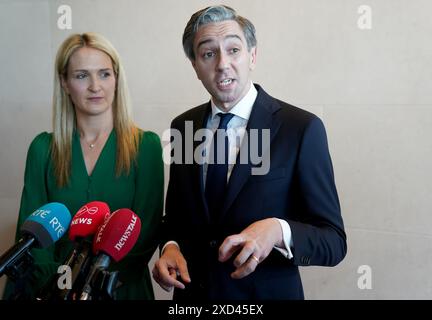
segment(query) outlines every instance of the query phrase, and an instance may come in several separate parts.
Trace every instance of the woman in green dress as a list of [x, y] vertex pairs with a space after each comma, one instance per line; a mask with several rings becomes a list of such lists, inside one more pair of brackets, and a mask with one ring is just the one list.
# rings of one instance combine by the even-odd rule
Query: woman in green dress
[[[34, 210], [49, 202], [61, 202], [67, 206], [73, 216], [82, 205], [92, 201], [102, 201], [108, 204], [112, 212], [120, 208], [129, 208], [140, 217], [142, 226], [139, 238], [131, 252], [121, 261], [110, 265], [110, 270], [118, 270], [120, 287], [116, 291], [118, 299], [155, 299], [147, 265], [157, 246], [157, 238], [163, 210], [163, 172], [162, 151], [159, 138], [154, 132], [140, 130], [131, 119], [128, 91], [124, 71], [117, 52], [105, 38], [95, 33], [73, 34], [64, 41], [58, 51], [56, 59], [53, 104], [53, 133], [40, 133], [32, 142], [28, 150], [23, 188], [17, 230]], [[33, 298], [38, 290], [57, 272], [57, 268], [71, 252], [73, 243], [65, 236], [49, 249], [33, 249], [32, 254], [35, 260], [33, 271], [20, 290], [25, 292], [27, 297]], [[6, 299], [14, 290], [14, 284], [9, 281], [5, 295]]]

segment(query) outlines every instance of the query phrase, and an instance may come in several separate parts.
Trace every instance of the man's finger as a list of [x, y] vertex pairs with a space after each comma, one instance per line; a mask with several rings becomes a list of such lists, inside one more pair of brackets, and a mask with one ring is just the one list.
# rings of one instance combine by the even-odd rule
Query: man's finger
[[238, 268], [242, 266], [243, 264], [248, 262], [248, 260], [253, 254], [255, 250], [256, 249], [254, 245], [248, 242], [242, 249], [234, 260], [234, 266]]
[[161, 288], [168, 292], [172, 291], [173, 287], [174, 286], [169, 286], [165, 285], [165, 284], [162, 279], [159, 273], [158, 268], [155, 266], [152, 271], [153, 279], [159, 284]]
[[191, 281], [188, 271], [188, 269], [186, 263], [186, 262], [182, 263], [179, 263], [178, 269], [178, 273], [180, 274], [176, 274], [177, 276], [180, 275], [181, 279], [185, 282], [190, 283]]
[[235, 251], [236, 252], [239, 248], [245, 241], [245, 240], [242, 235], [238, 234], [236, 235], [232, 235], [228, 237], [224, 240], [222, 244], [219, 248], [219, 261], [224, 262], [231, 258], [231, 257]]
[[253, 255], [251, 255], [247, 262], [242, 265], [241, 267], [236, 269], [236, 271], [231, 274], [231, 277], [235, 279], [240, 279], [245, 277], [255, 271], [256, 268], [259, 262], [257, 261], [260, 260]]
[[[165, 266], [166, 267], [160, 267], [158, 268], [159, 278], [161, 282], [159, 284], [166, 286], [166, 287], [173, 286], [180, 289], [184, 289], [185, 288], [184, 284], [177, 280], [176, 281], [177, 276], [175, 268], [169, 268]], [[174, 269], [174, 272], [170, 271]]]

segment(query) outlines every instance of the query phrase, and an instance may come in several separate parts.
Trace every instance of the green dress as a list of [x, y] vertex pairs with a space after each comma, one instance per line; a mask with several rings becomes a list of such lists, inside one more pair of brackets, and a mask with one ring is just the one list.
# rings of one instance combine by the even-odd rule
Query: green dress
[[[65, 204], [73, 217], [81, 206], [91, 201], [102, 201], [108, 204], [112, 212], [120, 208], [129, 208], [139, 216], [141, 221], [141, 231], [138, 241], [126, 257], [117, 263], [110, 263], [110, 270], [119, 270], [119, 280], [122, 284], [117, 290], [117, 299], [154, 299], [148, 264], [158, 244], [158, 234], [163, 212], [163, 199], [164, 185], [162, 151], [159, 137], [155, 133], [147, 131], [142, 133], [136, 164], [132, 166], [129, 174], [116, 177], [115, 169], [116, 161], [116, 133], [113, 129], [96, 163], [92, 173], [89, 177], [86, 169], [78, 134], [74, 133], [72, 145], [72, 162], [70, 182], [66, 187], [61, 188], [57, 187], [50, 155], [50, 146], [53, 135], [46, 132], [40, 134], [34, 139], [29, 148], [27, 157], [23, 190], [17, 228], [17, 238], [18, 240], [20, 226], [34, 210], [49, 202], [59, 202]], [[32, 297], [57, 271], [58, 267], [72, 251], [73, 243], [68, 239], [68, 235], [64, 235], [61, 239], [48, 249], [33, 249], [32, 253], [35, 260], [35, 269], [26, 285], [25, 289]], [[5, 293], [6, 300], [14, 286], [10, 280]]]

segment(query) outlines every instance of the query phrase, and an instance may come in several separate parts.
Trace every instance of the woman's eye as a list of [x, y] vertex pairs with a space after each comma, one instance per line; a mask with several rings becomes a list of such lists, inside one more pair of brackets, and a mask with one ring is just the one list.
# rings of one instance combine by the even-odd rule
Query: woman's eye
[[87, 75], [84, 73], [79, 73], [75, 75], [76, 79], [84, 79]]
[[103, 72], [101, 76], [103, 77], [101, 78], [106, 78], [111, 76], [111, 73], [107, 71], [105, 72]]

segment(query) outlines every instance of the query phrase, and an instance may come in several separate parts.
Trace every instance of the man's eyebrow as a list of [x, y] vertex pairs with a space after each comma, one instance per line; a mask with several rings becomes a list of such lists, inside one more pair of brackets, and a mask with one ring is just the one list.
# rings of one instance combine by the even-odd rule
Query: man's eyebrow
[[[240, 40], [241, 41], [242, 41], [241, 37], [239, 35], [235, 34], [230, 34], [232, 35], [228, 35], [223, 39], [225, 40], [231, 38], [235, 38]], [[197, 46], [197, 50], [201, 45], [214, 41], [210, 38], [209, 39], [205, 39], [199, 42]]]
[[225, 40], [229, 38], [236, 38], [240, 40], [241, 42], [242, 40], [240, 36], [236, 34], [231, 34], [233, 35], [227, 35], [225, 38]]
[[200, 41], [198, 44], [197, 49], [202, 45], [206, 44], [207, 43], [212, 42], [212, 39], [207, 39]]

